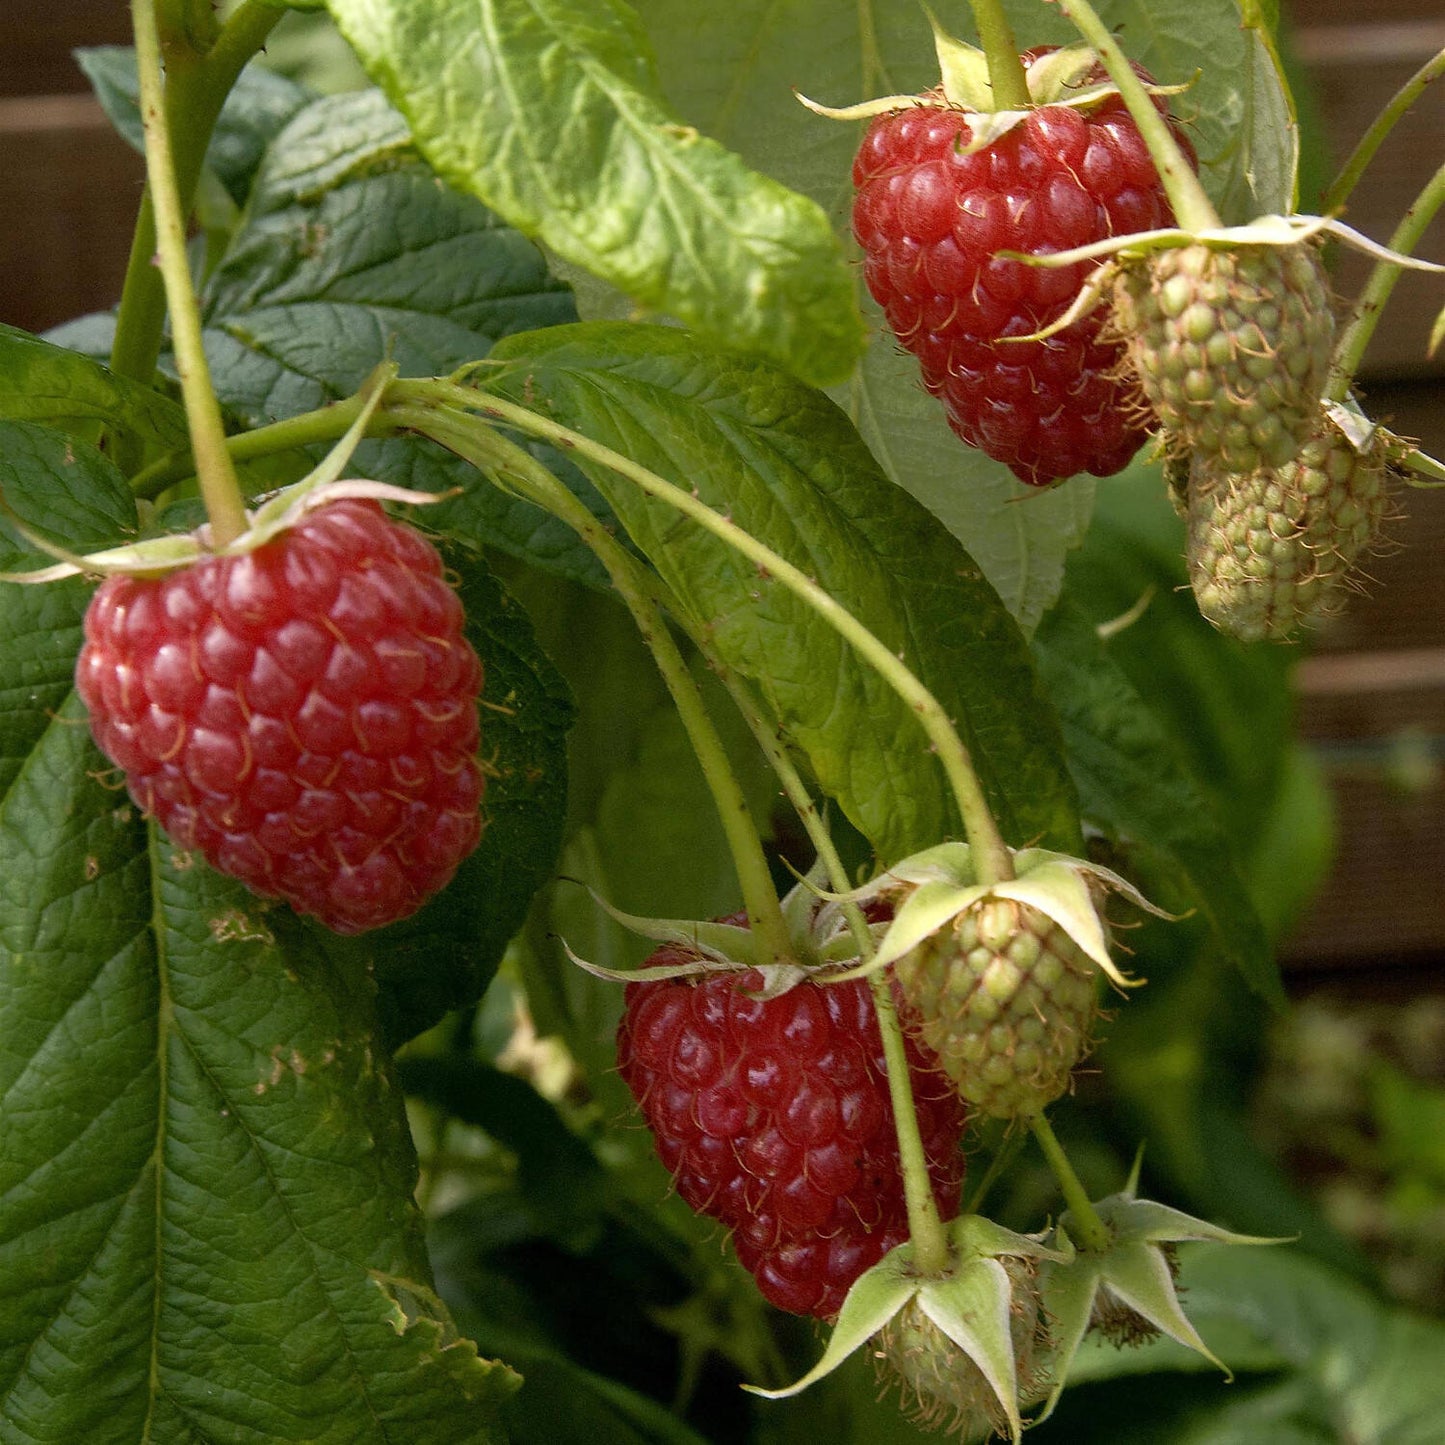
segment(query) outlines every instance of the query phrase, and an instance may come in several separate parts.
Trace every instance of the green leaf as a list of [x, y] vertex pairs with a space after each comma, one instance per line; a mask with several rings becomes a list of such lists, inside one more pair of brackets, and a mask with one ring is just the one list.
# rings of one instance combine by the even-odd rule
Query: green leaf
[[0, 417], [13, 420], [43, 422], [70, 430], [100, 422], [167, 451], [188, 444], [184, 412], [177, 403], [147, 387], [113, 374], [96, 360], [18, 329], [0, 324]]
[[[268, 143], [312, 97], [311, 91], [259, 65], [245, 67], [226, 99], [210, 141], [206, 161], [237, 205], [244, 205], [254, 173]], [[139, 152], [145, 150], [135, 58], [132, 47], [103, 46], [77, 49], [74, 54], [116, 130]]]
[[[75, 551], [88, 552], [134, 538], [139, 526], [134, 499], [114, 465], [91, 445], [34, 423], [0, 421], [0, 500], [34, 532]], [[53, 560], [20, 535], [9, 516], [0, 512], [0, 571], [28, 571]], [[0, 595], [14, 589], [14, 584], [0, 583]]]
[[[799, 566], [912, 665], [961, 730], [1006, 837], [1018, 845], [1047, 835], [1073, 842], [1072, 799], [1059, 759], [1059, 741], [1017, 629], [966, 553], [924, 510], [887, 482], [843, 415], [827, 399], [759, 360], [714, 349], [675, 329], [596, 323], [509, 338], [493, 355], [513, 364], [489, 384], [548, 409], [553, 417], [688, 489]], [[939, 771], [911, 709], [818, 616], [716, 539], [603, 468], [586, 469], [726, 665], [751, 682], [811, 764], [820, 783], [887, 862], [941, 840], [959, 827]]]
[[1190, 898], [1207, 920], [1219, 944], [1258, 993], [1282, 1004], [1283, 995], [1273, 951], [1234, 863], [1229, 842], [1214, 813], [1211, 801], [1198, 786], [1161, 726], [1095, 630], [1079, 612], [1063, 603], [1050, 615], [1036, 637], [1034, 651], [1044, 683], [1059, 710], [1070, 771], [1079, 792], [1084, 816], [1117, 838], [1146, 847], [1165, 857], [1186, 884]]
[[1031, 634], [1061, 592], [1067, 553], [1082, 542], [1088, 529], [1097, 483], [1084, 476], [1043, 492], [1023, 485], [1001, 464], [960, 442], [947, 424], [942, 407], [919, 385], [917, 361], [890, 341], [880, 310], [870, 300], [864, 308], [879, 334], [852, 380], [835, 394], [890, 478], [930, 510], [963, 544], [1026, 634]]
[[[318, 99], [300, 111], [275, 140], [262, 164], [245, 220], [205, 289], [205, 341], [221, 401], [248, 427], [286, 418], [353, 394], [377, 363], [390, 358], [411, 375], [445, 374], [485, 356], [496, 338], [511, 331], [567, 321], [575, 315], [568, 290], [549, 275], [538, 250], [474, 200], [440, 184], [414, 154], [404, 122], [377, 91]], [[422, 490], [464, 489], [461, 496], [430, 511], [429, 524], [479, 539], [555, 571], [600, 585], [602, 569], [568, 529], [531, 505], [476, 484], [475, 472], [430, 443], [399, 439], [365, 444], [357, 453], [357, 473]]]
[[[864, 127], [830, 121], [805, 111], [794, 99], [793, 86], [819, 101], [839, 105], [879, 95], [922, 91], [939, 80], [928, 22], [918, 5], [848, 6], [829, 0], [739, 0], [709, 12], [706, 46], [697, 44], [697, 8], [690, 0], [637, 0], [669, 98], [685, 119], [739, 153], [747, 163], [812, 198], [845, 230], [851, 202], [850, 165]], [[919, 390], [917, 366], [891, 339], [876, 308], [865, 308], [873, 339], [861, 368], [839, 397], [890, 476], [933, 510], [963, 543], [1025, 630], [1031, 631], [1059, 593], [1064, 558], [1087, 527], [1095, 486], [1084, 477], [1043, 496], [1031, 494], [1001, 466], [959, 444], [944, 421], [941, 407]], [[1286, 205], [1293, 144], [1279, 127], [1284, 105], [1282, 87], [1256, 32], [1242, 30], [1234, 0], [1100, 0], [1096, 7], [1130, 52], [1166, 82], [1190, 84], [1171, 104], [1186, 117], [1203, 162], [1205, 185], [1229, 221]], [[1066, 43], [1078, 37], [1056, 9], [1030, 0], [1009, 0], [1005, 6], [1021, 46]], [[972, 38], [968, 9], [957, 3], [939, 16], [963, 38]]]
[[70, 681], [88, 589], [79, 581], [0, 594], [0, 1017], [0, 1090], [7, 1108], [0, 1178], [0, 1434], [9, 1439], [188, 1442], [206, 1439], [331, 1442], [436, 1439], [498, 1442], [497, 1409], [517, 1381], [506, 1368], [481, 1361], [428, 1291], [429, 1269], [411, 1196], [416, 1168], [389, 1059], [375, 1038], [375, 988], [362, 970], [332, 964], [285, 910], [262, 910], [248, 893], [172, 849], [105, 778]]
[[466, 613], [466, 632], [484, 665], [481, 753], [489, 776], [483, 806], [486, 823], [480, 847], [463, 862], [451, 884], [417, 913], [386, 928], [344, 938], [316, 924], [307, 925], [325, 952], [373, 973], [380, 987], [379, 1014], [386, 1037], [393, 1045], [424, 1031], [450, 1010], [474, 1003], [485, 990], [510, 940], [522, 925], [534, 894], [554, 873], [567, 807], [566, 738], [574, 716], [569, 690], [534, 639], [525, 612], [501, 590], [479, 558], [453, 547], [443, 549]]
[[428, 160], [444, 178], [478, 196], [511, 223], [643, 304], [669, 313], [709, 335], [765, 353], [812, 382], [838, 382], [850, 371], [864, 342], [849, 271], [826, 216], [812, 202], [744, 165], [734, 153], [681, 121], [661, 97], [647, 39], [630, 7], [616, 0], [330, 0], [330, 10], [369, 71], [407, 117]]

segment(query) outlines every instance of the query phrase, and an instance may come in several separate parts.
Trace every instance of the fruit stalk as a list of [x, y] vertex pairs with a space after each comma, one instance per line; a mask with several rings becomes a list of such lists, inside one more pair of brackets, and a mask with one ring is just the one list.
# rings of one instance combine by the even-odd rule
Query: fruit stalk
[[940, 759], [958, 805], [980, 883], [989, 884], [1014, 878], [1012, 856], [1001, 836], [966, 747], [938, 700], [891, 650], [827, 592], [779, 554], [687, 492], [604, 445], [500, 397], [446, 382], [399, 382], [392, 391], [400, 399], [418, 399], [424, 404], [451, 403], [484, 413], [607, 468], [705, 528], [803, 601], [846, 640], [914, 711]]
[[899, 1148], [911, 1242], [917, 1271], [922, 1276], [943, 1276], [950, 1265], [949, 1241], [940, 1219], [932, 1191], [925, 1152], [910, 1083], [902, 1029], [892, 997], [890, 976], [885, 970], [868, 976], [883, 1045], [889, 1090]]
[[1445, 74], [1445, 50], [1441, 50], [1421, 67], [1401, 88], [1382, 110], [1361, 138], [1320, 201], [1321, 214], [1332, 215], [1344, 205], [1358, 180], [1389, 133], [1428, 85]]
[[[886, 1069], [900, 1156], [910, 1235], [922, 1273], [942, 1273], [948, 1262], [947, 1240], [933, 1192], [904, 1049], [904, 1042], [886, 971], [871, 976], [870, 985], [884, 1049]], [[723, 680], [770, 762], [827, 871], [833, 891], [845, 894], [849, 888], [848, 873], [812, 798], [777, 735], [739, 682], [725, 676]], [[842, 905], [863, 961], [874, 953], [874, 942], [861, 908], [851, 899]]]
[[1217, 228], [1222, 224], [1213, 205], [1160, 114], [1114, 38], [1086, 0], [1056, 0], [1059, 7], [1101, 59], [1154, 159], [1179, 227], [1192, 233]]
[[[703, 641], [690, 630], [694, 642], [719, 672], [722, 680], [776, 775], [826, 870], [830, 886], [836, 893], [847, 893], [851, 887], [847, 871], [815, 803], [776, 730], [767, 720], [743, 684], [724, 669], [720, 669]], [[842, 908], [859, 951], [860, 960], [868, 958], [874, 950], [874, 941], [861, 907], [851, 899], [843, 901]]]
[[[1383, 310], [1403, 269], [1397, 262], [1377, 260], [1351, 311], [1350, 319], [1336, 345], [1324, 393], [1324, 400], [1343, 401]], [[1445, 165], [1441, 165], [1409, 207], [1387, 243], [1388, 249], [1409, 256], [1445, 200]]]
[[718, 809], [752, 929], [772, 961], [789, 959], [791, 946], [764, 852], [747, 802], [696, 685], [659, 609], [651, 599], [635, 563], [577, 498], [543, 466], [522, 449], [476, 419], [445, 408], [399, 406], [391, 409], [395, 421], [435, 440], [488, 475], [498, 475], [538, 505], [571, 526], [599, 558], [648, 646], [676, 707]]
[[969, 0], [981, 45], [987, 60], [989, 77], [995, 108], [999, 110], [1023, 110], [1029, 108], [1031, 101], [1024, 68], [1018, 50], [1014, 34], [999, 0]]
[[[312, 444], [332, 442], [343, 436], [368, 405], [367, 388], [355, 395], [315, 410], [226, 437], [226, 449], [234, 464], [299, 449]], [[189, 447], [167, 453], [131, 477], [131, 492], [138, 498], [153, 500], [170, 487], [196, 475], [196, 462]], [[396, 430], [383, 409], [367, 426], [367, 437], [386, 436]]]
[[185, 211], [178, 188], [166, 111], [160, 40], [154, 0], [133, 0], [132, 9], [149, 189], [154, 203], [160, 268], [171, 319], [174, 348], [201, 492], [211, 525], [211, 546], [221, 548], [245, 531], [247, 520], [236, 473], [226, 446], [224, 428], [203, 345], [200, 315], [186, 253]]
[[[189, 214], [210, 137], [226, 97], [247, 61], [262, 48], [268, 35], [286, 12], [264, 0], [247, 0], [224, 25], [213, 47], [202, 57], [173, 54], [170, 60], [165, 97], [165, 112], [169, 125], [176, 179], [183, 213]], [[110, 361], [111, 369], [118, 374], [148, 384], [154, 371], [162, 337], [166, 300], [163, 278], [153, 263], [158, 243], [153, 190], [148, 184], [143, 194], [125, 275]]]
[[1030, 1119], [1030, 1127], [1061, 1189], [1079, 1237], [1078, 1242], [1087, 1252], [1106, 1253], [1111, 1245], [1110, 1235], [1092, 1204], [1084, 1187], [1045, 1116], [1041, 1113]]

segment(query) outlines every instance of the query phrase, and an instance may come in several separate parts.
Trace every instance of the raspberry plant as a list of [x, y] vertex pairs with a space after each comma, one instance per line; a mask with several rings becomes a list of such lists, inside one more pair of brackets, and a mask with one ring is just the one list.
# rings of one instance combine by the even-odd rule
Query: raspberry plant
[[[1440, 1331], [1341, 1276], [1358, 1263], [1223, 1114], [1258, 1017], [1285, 1004], [1273, 949], [1316, 872], [1279, 649], [1236, 650], [1211, 628], [1280, 640], [1339, 605], [1404, 485], [1443, 469], [1367, 416], [1351, 386], [1366, 341], [1445, 190], [1438, 171], [1336, 317], [1322, 307], [1319, 247], [1362, 167], [1440, 61], [1400, 93], [1310, 218], [1295, 190], [1299, 140], [1271, 26], [1256, 4], [1197, 0], [1182, 28], [1129, 1], [977, 0], [929, 24], [912, 6], [737, 5], [707, 21], [670, 1], [132, 0], [136, 46], [79, 57], [114, 123], [145, 152], [148, 180], [117, 307], [38, 336], [0, 327], [0, 1437], [8, 1441], [907, 1441], [921, 1427], [1081, 1441], [1279, 1428], [1303, 1439], [1424, 1440], [1438, 1427]], [[282, 25], [360, 63], [370, 84], [330, 94], [264, 64]], [[790, 87], [832, 100], [893, 93], [822, 117], [794, 103]], [[1181, 1367], [1180, 1347], [1238, 1378], [1232, 1394]], [[1157, 1376], [1147, 1422], [1132, 1417], [1139, 1373]]]

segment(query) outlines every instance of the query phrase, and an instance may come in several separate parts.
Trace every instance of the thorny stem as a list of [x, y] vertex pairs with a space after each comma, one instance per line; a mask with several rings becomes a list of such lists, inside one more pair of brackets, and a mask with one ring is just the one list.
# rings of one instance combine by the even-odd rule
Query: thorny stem
[[938, 700], [894, 653], [832, 596], [790, 562], [694, 496], [611, 449], [499, 396], [448, 382], [396, 382], [392, 395], [433, 403], [448, 402], [489, 415], [607, 468], [688, 517], [755, 564], [763, 575], [783, 585], [822, 618], [874, 668], [918, 717], [944, 768], [963, 821], [979, 883], [989, 884], [1014, 878], [1012, 855], [1002, 839], [965, 745]]
[[1221, 220], [1198, 179], [1184, 157], [1167, 124], [1115, 40], [1086, 0], [1058, 0], [1059, 7], [1103, 62], [1139, 130], [1154, 161], [1180, 228], [1195, 233], [1220, 227]]
[[[220, 111], [238, 75], [285, 13], [265, 0], [247, 0], [224, 25], [214, 45], [203, 57], [175, 54], [171, 57], [165, 95], [165, 112], [169, 125], [177, 187], [183, 214], [189, 214], [209, 141]], [[142, 198], [125, 275], [110, 363], [116, 374], [149, 384], [155, 368], [164, 324], [166, 300], [163, 278], [154, 265], [157, 242], [156, 219], [152, 189], [148, 184]]]
[[1025, 72], [1013, 31], [999, 0], [969, 0], [981, 45], [986, 57], [994, 105], [997, 110], [1025, 110], [1032, 104]]
[[[1324, 394], [1326, 400], [1343, 401], [1375, 329], [1381, 313], [1403, 270], [1398, 263], [1380, 259], [1374, 264], [1368, 279], [1352, 309], [1349, 323], [1337, 342]], [[1445, 165], [1441, 165], [1409, 207], [1387, 243], [1390, 250], [1409, 256], [1445, 200]]]
[[1344, 205], [1358, 180], [1391, 130], [1430, 83], [1445, 74], [1445, 49], [1424, 64], [1401, 88], [1382, 110], [1364, 134], [1321, 199], [1320, 210], [1325, 216], [1336, 212]]
[[753, 932], [773, 960], [790, 959], [791, 944], [766, 859], [747, 801], [694, 681], [664, 619], [641, 580], [638, 565], [584, 505], [534, 457], [484, 423], [450, 409], [400, 405], [390, 409], [393, 420], [435, 440], [486, 474], [505, 479], [505, 483], [573, 528], [603, 564], [615, 589], [632, 615], [672, 697], [719, 812]]
[[159, 33], [154, 0], [133, 0], [132, 7], [149, 188], [154, 204], [161, 273], [172, 324], [174, 348], [201, 491], [211, 525], [212, 547], [221, 548], [245, 531], [246, 515], [236, 473], [226, 446], [224, 428], [203, 345], [200, 314], [186, 253], [185, 211], [178, 191], [166, 112]]
[[1089, 1252], [1104, 1253], [1110, 1248], [1111, 1238], [1045, 1116], [1039, 1112], [1030, 1122], [1030, 1127], [1063, 1193], [1078, 1237], [1076, 1242]]

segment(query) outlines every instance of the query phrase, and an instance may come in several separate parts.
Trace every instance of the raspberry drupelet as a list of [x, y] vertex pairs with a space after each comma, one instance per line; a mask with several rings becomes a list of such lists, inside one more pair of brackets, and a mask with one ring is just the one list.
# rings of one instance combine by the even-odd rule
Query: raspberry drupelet
[[[943, 403], [950, 425], [964, 441], [1009, 466], [1022, 481], [1039, 487], [1084, 471], [1105, 477], [1124, 468], [1146, 436], [1135, 383], [1125, 374], [1123, 347], [1100, 340], [1101, 314], [1096, 311], [1042, 341], [1009, 342], [1043, 329], [1063, 314], [1092, 269], [1087, 262], [1055, 270], [1036, 267], [998, 253], [1054, 254], [1109, 237], [1173, 225], [1172, 211], [1144, 142], [1118, 95], [1109, 95], [1088, 109], [1043, 104], [986, 148], [968, 155], [972, 112], [948, 106], [939, 93], [920, 105], [879, 116], [870, 124], [854, 163], [853, 231], [865, 254], [865, 281], [897, 338], [920, 361], [923, 384]], [[1176, 126], [1176, 136], [1192, 163], [1194, 152]], [[1025, 54], [1026, 65], [1047, 51]]]
[[[831, 1320], [857, 1277], [908, 1238], [907, 1212], [879, 1027], [865, 980], [828, 984], [805, 981], [766, 1001], [757, 998], [763, 976], [752, 971], [629, 984], [618, 1039], [619, 1068], [655, 1136], [657, 1151], [686, 1203], [730, 1228], [735, 1251], [769, 1301], [784, 1310]], [[964, 1110], [953, 1087], [920, 1043], [910, 1038], [906, 1051], [935, 1200], [945, 1221], [957, 1213], [962, 1185]], [[649, 967], [688, 961], [694, 955], [667, 945], [650, 956]]]
[[434, 546], [370, 501], [330, 501], [250, 553], [213, 556], [159, 578], [113, 576], [102, 584], [89, 605], [76, 679], [98, 747], [121, 770], [135, 804], [158, 820], [174, 842], [265, 897], [280, 897], [340, 933], [357, 933], [405, 918], [443, 887], [479, 841], [484, 780], [477, 758], [482, 664], [462, 633], [463, 611]]

